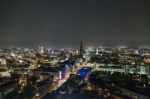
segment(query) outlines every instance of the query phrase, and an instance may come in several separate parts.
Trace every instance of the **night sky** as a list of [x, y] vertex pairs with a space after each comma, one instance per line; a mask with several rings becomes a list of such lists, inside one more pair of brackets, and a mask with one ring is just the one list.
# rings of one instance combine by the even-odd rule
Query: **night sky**
[[0, 47], [22, 46], [29, 47], [35, 47], [41, 45], [46, 45], [50, 47], [78, 47], [80, 43], [80, 40], [82, 40], [84, 45], [90, 46], [109, 45], [113, 46], [120, 45], [150, 45], [150, 0], [0, 0]]

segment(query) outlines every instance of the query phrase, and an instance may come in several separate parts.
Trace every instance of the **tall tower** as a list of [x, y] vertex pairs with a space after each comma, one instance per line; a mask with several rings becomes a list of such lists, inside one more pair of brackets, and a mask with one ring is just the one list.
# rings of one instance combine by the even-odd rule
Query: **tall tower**
[[82, 41], [81, 39], [80, 46], [80, 55], [82, 58], [83, 54], [83, 46]]
[[44, 55], [46, 52], [46, 46], [44, 44], [43, 49]]
[[96, 51], [96, 55], [100, 54], [99, 53], [99, 49], [97, 47]]

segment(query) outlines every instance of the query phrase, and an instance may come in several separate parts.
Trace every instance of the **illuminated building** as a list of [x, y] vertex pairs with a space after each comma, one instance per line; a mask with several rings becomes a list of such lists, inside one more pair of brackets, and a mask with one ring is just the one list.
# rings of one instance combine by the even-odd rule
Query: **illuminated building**
[[18, 74], [28, 74], [29, 72], [29, 70], [30, 64], [15, 64], [11, 66], [12, 72]]
[[97, 47], [96, 51], [96, 55], [100, 54], [99, 53], [99, 49]]
[[2, 58], [0, 58], [0, 65], [6, 65], [6, 59]]
[[46, 53], [46, 49], [45, 45], [40, 47], [39, 48], [41, 54], [45, 54]]
[[127, 68], [129, 71], [129, 73], [133, 73], [146, 74], [150, 74], [150, 70], [149, 66], [144, 66], [140, 65], [142, 66], [135, 66], [137, 67], [133, 66], [129, 66], [129, 68]]
[[87, 76], [87, 72], [86, 69], [82, 68], [83, 69], [78, 70], [77, 74], [82, 77], [85, 78]]
[[62, 73], [63, 72], [59, 71], [59, 79], [62, 79]]
[[5, 69], [0, 69], [0, 77], [10, 77], [11, 76], [10, 72], [12, 71]]

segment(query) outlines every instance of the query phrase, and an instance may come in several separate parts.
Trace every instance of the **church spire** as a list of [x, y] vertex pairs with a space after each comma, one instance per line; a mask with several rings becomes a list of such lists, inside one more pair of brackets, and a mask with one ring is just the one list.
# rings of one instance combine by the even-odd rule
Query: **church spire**
[[83, 54], [83, 46], [82, 41], [81, 39], [80, 46], [80, 55], [82, 58]]

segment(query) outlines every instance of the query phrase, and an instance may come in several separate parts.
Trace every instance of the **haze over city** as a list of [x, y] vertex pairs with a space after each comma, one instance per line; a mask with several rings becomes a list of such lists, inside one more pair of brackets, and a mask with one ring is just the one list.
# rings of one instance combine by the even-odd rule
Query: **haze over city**
[[88, 46], [92, 45], [96, 46], [105, 45], [115, 45], [113, 46], [120, 45], [149, 45], [150, 41], [149, 36], [150, 38], [150, 1], [148, 0], [1, 0], [0, 3], [0, 46], [3, 47], [19, 46], [32, 47], [36, 47], [40, 45], [46, 45], [52, 47], [78, 47], [80, 40], [83, 40], [84, 44]]

